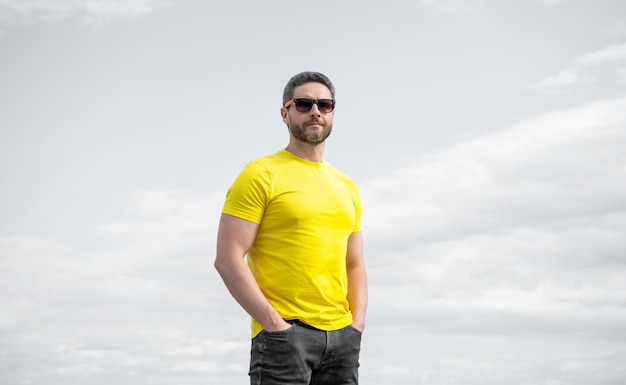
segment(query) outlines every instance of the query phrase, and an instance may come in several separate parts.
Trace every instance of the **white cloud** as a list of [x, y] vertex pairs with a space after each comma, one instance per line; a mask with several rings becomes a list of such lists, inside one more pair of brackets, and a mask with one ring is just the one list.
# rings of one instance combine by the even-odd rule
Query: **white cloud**
[[[426, 234], [448, 233], [455, 229], [467, 226], [469, 221], [474, 229], [478, 226], [501, 226], [504, 219], [515, 219], [532, 215], [547, 216], [566, 210], [563, 194], [574, 201], [579, 194], [595, 195], [604, 193], [616, 199], [615, 193], [626, 188], [615, 179], [623, 173], [623, 161], [619, 146], [625, 139], [623, 133], [615, 128], [626, 124], [626, 98], [603, 102], [593, 103], [582, 107], [551, 114], [523, 123], [493, 135], [457, 145], [444, 152], [422, 156], [410, 166], [395, 171], [391, 177], [370, 183], [364, 194], [367, 203], [376, 203], [368, 212], [376, 218], [370, 223], [383, 238], [414, 230], [422, 237]], [[390, 219], [407, 218], [399, 228], [389, 228]], [[510, 206], [530, 205], [529, 209], [514, 211]], [[510, 211], [516, 217], [501, 217], [502, 210]], [[413, 222], [409, 220], [414, 217], [427, 218], [427, 221]], [[544, 205], [532, 212], [535, 203]]]
[[[3, 347], [1, 369], [23, 367], [28, 369], [12, 369], [5, 379], [13, 384], [29, 378], [35, 383], [45, 377], [49, 383], [63, 383], [64, 378], [81, 379], [95, 384], [99, 378], [114, 376], [133, 377], [138, 383], [160, 383], [164, 368], [174, 368], [177, 378], [185, 378], [197, 372], [210, 372], [215, 379], [222, 373], [245, 372], [241, 364], [228, 362], [225, 357], [241, 356], [244, 363], [248, 346], [229, 339], [247, 335], [247, 319], [230, 301], [224, 305], [219, 302], [228, 295], [212, 267], [216, 224], [224, 194], [195, 196], [177, 191], [159, 190], [133, 194], [126, 221], [100, 226], [95, 233], [84, 232], [95, 243], [87, 247], [70, 247], [64, 239], [50, 237], [0, 237], [0, 337]], [[206, 327], [217, 313], [225, 323]], [[209, 341], [203, 339], [209, 331], [215, 333]]]
[[143, 16], [152, 12], [159, 8], [167, 6], [172, 2], [169, 0], [0, 0], [0, 25], [29, 24], [43, 22], [52, 22], [72, 18], [77, 18], [90, 23], [97, 23], [117, 18], [131, 18]]
[[390, 350], [379, 353], [376, 362], [364, 363], [368, 375], [382, 383], [435, 384], [463, 378], [466, 383], [575, 384], [603, 376], [618, 380], [626, 351], [618, 345], [626, 336], [623, 325], [626, 321], [626, 261], [623, 251], [626, 247], [626, 155], [626, 98], [591, 103], [522, 122], [500, 132], [455, 145], [443, 151], [425, 155], [386, 177], [361, 187], [364, 203], [364, 232], [370, 283], [369, 337], [373, 346], [392, 346], [399, 351], [419, 346], [409, 358]]
[[29, 237], [23, 236], [21, 237], [0, 238], [0, 253], [6, 257], [16, 252], [38, 253], [43, 251], [66, 252], [70, 250], [70, 247], [61, 240], [57, 238], [48, 236], [44, 237]]
[[[443, 152], [427, 155], [388, 177], [363, 187], [365, 224], [372, 288], [372, 301], [398, 322], [410, 324], [420, 317], [423, 329], [455, 331], [475, 333], [486, 328], [494, 333], [516, 333], [520, 329], [541, 333], [575, 333], [590, 327], [598, 334], [613, 336], [619, 332], [619, 322], [626, 322], [626, 292], [622, 283], [626, 277], [626, 261], [622, 256], [626, 241], [622, 235], [626, 230], [626, 160], [623, 151], [626, 146], [626, 98], [593, 103], [546, 115], [492, 135], [459, 144]], [[565, 323], [560, 330], [554, 330], [559, 321]], [[398, 291], [405, 293], [402, 297], [394, 296]]]
[[416, 7], [420, 8], [427, 8], [442, 12], [470, 12], [474, 10], [475, 6], [473, 1], [467, 0], [418, 0]]
[[543, 93], [552, 93], [556, 94], [565, 92], [570, 90], [573, 86], [592, 83], [596, 82], [602, 73], [607, 70], [612, 72], [619, 77], [620, 75], [619, 69], [610, 67], [623, 65], [626, 61], [626, 44], [615, 44], [599, 50], [579, 56], [563, 69], [556, 74], [531, 85], [528, 88], [533, 91]]
[[193, 196], [177, 191], [155, 190], [151, 191], [137, 192], [133, 195], [131, 205], [138, 219], [104, 224], [98, 227], [97, 231], [104, 236], [131, 240], [139, 248], [133, 251], [134, 255], [163, 255], [191, 245], [204, 244], [207, 240], [207, 234], [217, 233], [216, 224], [208, 219], [217, 218], [223, 199], [223, 194], [217, 194], [210, 196]]
[[626, 62], [626, 44], [615, 44], [591, 53], [583, 55], [575, 59], [574, 63], [583, 66], [596, 66], [622, 62]]
[[571, 68], [567, 68], [560, 71], [555, 75], [532, 85], [529, 88], [534, 91], [549, 93], [559, 93], [564, 92], [567, 87], [592, 82], [596, 79], [592, 74]]

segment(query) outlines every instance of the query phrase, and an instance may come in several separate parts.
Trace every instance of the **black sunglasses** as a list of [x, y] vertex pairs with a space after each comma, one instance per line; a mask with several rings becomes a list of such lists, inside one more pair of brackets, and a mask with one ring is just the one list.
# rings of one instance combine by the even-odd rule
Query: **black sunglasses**
[[312, 108], [314, 104], [317, 104], [319, 111], [323, 113], [329, 113], [333, 111], [335, 107], [335, 100], [329, 99], [320, 99], [298, 98], [294, 98], [285, 103], [284, 107], [287, 108], [294, 104], [297, 111], [300, 112], [309, 112]]

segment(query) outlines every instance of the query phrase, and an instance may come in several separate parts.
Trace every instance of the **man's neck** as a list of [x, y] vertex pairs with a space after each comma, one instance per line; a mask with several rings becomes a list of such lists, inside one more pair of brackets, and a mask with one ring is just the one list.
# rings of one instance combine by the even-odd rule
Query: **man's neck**
[[301, 158], [312, 162], [316, 162], [320, 163], [323, 161], [323, 157], [325, 142], [315, 145], [310, 144], [301, 142], [292, 138], [286, 148], [287, 151]]

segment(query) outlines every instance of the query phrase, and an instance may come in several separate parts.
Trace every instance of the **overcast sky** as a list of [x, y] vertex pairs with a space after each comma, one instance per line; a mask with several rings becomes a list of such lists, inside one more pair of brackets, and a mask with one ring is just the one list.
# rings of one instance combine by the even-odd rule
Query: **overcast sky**
[[213, 267], [217, 223], [227, 187], [248, 161], [284, 148], [289, 137], [279, 115], [283, 86], [292, 75], [303, 70], [323, 71], [335, 82], [338, 99], [334, 130], [326, 147], [326, 160], [351, 176], [360, 187], [364, 205], [364, 232], [370, 283], [370, 305], [361, 358], [362, 385], [456, 384], [465, 385], [623, 385], [626, 381], [626, 4], [623, 0], [465, 0], [332, 1], [72, 0], [0, 0], [0, 383], [45, 385], [246, 384], [249, 353], [249, 318], [231, 298]]

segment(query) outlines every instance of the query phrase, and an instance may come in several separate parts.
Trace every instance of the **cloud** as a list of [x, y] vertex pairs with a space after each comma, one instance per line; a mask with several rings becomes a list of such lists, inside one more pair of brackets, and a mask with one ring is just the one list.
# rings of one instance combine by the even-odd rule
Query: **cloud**
[[626, 44], [614, 44], [603, 49], [587, 54], [580, 56], [573, 62], [578, 65], [587, 67], [592, 66], [599, 66], [626, 62]]
[[[205, 382], [207, 373], [219, 384], [221, 376], [244, 373], [248, 346], [242, 342], [248, 335], [248, 320], [228, 294], [212, 267], [217, 222], [224, 192], [213, 195], [193, 195], [178, 191], [155, 190], [134, 193], [129, 200], [130, 207], [125, 220], [101, 225], [94, 229], [88, 229], [79, 236], [91, 240], [87, 246], [76, 245], [64, 238], [26, 236], [0, 238], [0, 338], [3, 348], [0, 368], [6, 381], [14, 383], [47, 381], [52, 384], [74, 381], [104, 384], [113, 376], [131, 377], [138, 383], [167, 383], [174, 380], [189, 383]], [[236, 363], [229, 362], [228, 357], [240, 357]]]
[[[377, 383], [442, 383], [461, 378], [469, 384], [528, 383], [574, 383], [597, 382], [604, 377], [618, 384], [622, 378], [620, 361], [626, 357], [626, 350], [612, 342], [626, 339], [626, 289], [623, 284], [626, 279], [626, 183], [626, 156], [626, 97], [590, 103], [530, 119], [490, 135], [463, 142], [436, 153], [425, 154], [386, 176], [361, 186], [364, 205], [364, 235], [370, 285], [369, 336], [371, 346], [394, 346], [378, 355], [375, 361], [365, 362], [366, 374]], [[394, 352], [413, 348], [410, 358]]]
[[[459, 144], [439, 153], [425, 155], [386, 178], [374, 181], [362, 188], [365, 218], [364, 229], [366, 235], [373, 301], [384, 309], [383, 313], [403, 325], [419, 321], [423, 328], [438, 332], [517, 334], [521, 329], [536, 333], [596, 333], [600, 335], [626, 337], [620, 322], [626, 322], [626, 290], [621, 283], [626, 277], [626, 261], [621, 250], [626, 248], [626, 193], [626, 158], [622, 154], [626, 144], [626, 98], [592, 103], [527, 121], [495, 134]], [[405, 296], [394, 296], [400, 290]]]
[[[621, 191], [626, 187], [616, 182], [623, 172], [623, 158], [620, 154], [619, 144], [625, 142], [624, 134], [615, 128], [626, 124], [626, 98], [587, 104], [581, 107], [549, 114], [533, 120], [521, 123], [494, 135], [459, 144], [441, 153], [424, 155], [406, 167], [397, 170], [388, 178], [371, 182], [366, 188], [365, 201], [374, 203], [375, 220], [371, 224], [383, 238], [404, 232], [413, 232], [421, 237], [427, 235], [447, 236], [457, 230], [465, 229], [468, 221], [472, 228], [501, 226], [504, 218], [512, 219], [550, 216], [570, 210], [583, 210], [582, 206], [565, 207], [569, 202], [562, 199], [562, 193], [576, 201], [579, 195], [607, 194], [615, 202], [622, 202], [614, 192]], [[386, 218], [404, 218], [408, 219], [400, 229], [389, 229]], [[429, 220], [412, 223], [408, 220], [415, 216]], [[534, 204], [543, 204], [538, 211], [532, 210]], [[501, 217], [502, 209], [512, 216]], [[601, 192], [596, 189], [606, 186]]]
[[623, 70], [622, 66], [626, 63], [626, 44], [615, 44], [593, 52], [582, 55], [576, 58], [563, 69], [556, 74], [533, 84], [528, 87], [530, 90], [541, 93], [556, 94], [566, 92], [571, 90], [573, 86], [593, 83], [597, 81], [603, 72], [609, 71], [619, 78]]
[[119, 18], [134, 18], [146, 15], [160, 8], [170, 5], [170, 0], [0, 0], [0, 25], [14, 25], [55, 22], [63, 19], [77, 18], [88, 23], [99, 23]]
[[431, 9], [437, 11], [449, 13], [452, 12], [470, 12], [474, 10], [475, 6], [473, 1], [467, 0], [418, 0], [416, 4], [417, 8]]
[[563, 93], [568, 87], [586, 83], [591, 83], [595, 81], [595, 76], [587, 72], [571, 68], [567, 68], [560, 71], [555, 75], [540, 81], [530, 86], [531, 89], [538, 92], [549, 93]]

